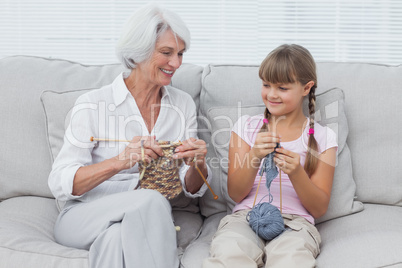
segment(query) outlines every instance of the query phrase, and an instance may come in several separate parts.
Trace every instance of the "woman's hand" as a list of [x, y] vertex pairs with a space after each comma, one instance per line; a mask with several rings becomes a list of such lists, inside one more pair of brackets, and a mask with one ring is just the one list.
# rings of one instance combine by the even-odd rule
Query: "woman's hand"
[[[203, 178], [207, 178], [208, 174], [208, 171], [205, 159], [207, 153], [207, 149], [205, 141], [193, 138], [191, 138], [181, 143], [183, 144], [176, 148], [175, 153], [173, 156], [176, 159], [183, 159], [186, 164], [190, 166], [185, 176], [185, 184], [187, 191], [193, 194], [199, 191], [204, 182]], [[197, 171], [195, 167], [197, 167]], [[196, 159], [196, 161], [193, 160]]]
[[285, 173], [289, 175], [291, 175], [296, 172], [301, 168], [303, 169], [303, 168], [300, 163], [300, 155], [291, 151], [287, 150], [283, 148], [278, 148], [274, 151], [276, 152], [274, 159], [274, 161], [279, 168]]
[[186, 165], [192, 165], [195, 163], [193, 159], [196, 159], [197, 165], [201, 167], [205, 165], [205, 158], [207, 153], [207, 149], [205, 141], [199, 139], [191, 138], [190, 139], [183, 141], [181, 145], [175, 149], [175, 154], [172, 156], [176, 159], [183, 159]]
[[128, 169], [134, 166], [138, 161], [142, 160], [141, 143], [143, 143], [144, 153], [144, 162], [150, 163], [154, 159], [158, 158], [158, 157], [163, 155], [162, 149], [156, 141], [154, 136], [135, 136], [126, 147], [116, 158], [117, 160], [122, 161], [123, 165], [123, 169]]
[[261, 159], [272, 152], [273, 152], [278, 142], [280, 142], [280, 137], [276, 133], [270, 132], [259, 132], [257, 135], [254, 146], [252, 147], [250, 151], [250, 155], [259, 159]]

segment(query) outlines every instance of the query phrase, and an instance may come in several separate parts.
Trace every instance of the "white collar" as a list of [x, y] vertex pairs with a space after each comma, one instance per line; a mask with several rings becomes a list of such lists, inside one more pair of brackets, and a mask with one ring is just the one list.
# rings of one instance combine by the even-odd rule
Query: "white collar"
[[[131, 95], [124, 81], [124, 78], [128, 77], [129, 73], [128, 72], [124, 72], [120, 74], [119, 74], [113, 82], [112, 84], [113, 94], [114, 104], [115, 102], [116, 107], [123, 103], [127, 98], [127, 97]], [[170, 97], [169, 88], [169, 86], [162, 86], [161, 88], [162, 98], [160, 99], [168, 98]]]

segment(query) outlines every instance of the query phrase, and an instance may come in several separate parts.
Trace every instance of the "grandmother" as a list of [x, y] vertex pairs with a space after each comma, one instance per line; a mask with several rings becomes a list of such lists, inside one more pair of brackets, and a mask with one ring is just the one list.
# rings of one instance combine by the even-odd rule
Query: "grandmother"
[[[57, 201], [64, 203], [55, 226], [55, 237], [57, 242], [65, 246], [89, 250], [89, 267], [179, 267], [179, 262], [176, 250], [176, 234], [169, 201], [157, 191], [137, 188], [139, 177], [138, 161], [143, 160], [149, 162], [164, 154], [157, 140], [182, 141], [182, 145], [177, 148], [173, 158], [184, 159], [184, 163], [180, 167], [179, 173], [185, 195], [193, 198], [202, 196], [207, 189], [201, 174], [209, 181], [211, 173], [204, 160], [207, 152], [205, 141], [196, 138], [196, 109], [193, 99], [186, 93], [169, 86], [173, 75], [182, 63], [183, 53], [190, 47], [190, 32], [177, 14], [152, 4], [143, 7], [135, 12], [124, 27], [116, 51], [121, 61], [129, 70], [120, 74], [111, 84], [89, 92], [79, 97], [73, 109], [70, 123], [65, 133], [64, 144], [54, 163], [48, 180], [50, 188]], [[90, 137], [102, 137], [109, 141], [89, 142]], [[126, 140], [130, 142], [118, 142], [112, 140]], [[200, 173], [196, 169], [194, 163], [200, 169]], [[142, 146], [144, 156], [140, 155]]]

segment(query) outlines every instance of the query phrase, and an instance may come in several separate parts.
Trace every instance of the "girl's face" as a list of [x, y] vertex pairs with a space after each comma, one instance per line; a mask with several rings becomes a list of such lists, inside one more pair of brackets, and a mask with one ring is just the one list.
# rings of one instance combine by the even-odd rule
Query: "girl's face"
[[295, 111], [297, 112], [301, 111], [302, 107], [303, 97], [309, 94], [309, 92], [314, 83], [312, 80], [305, 85], [303, 85], [298, 82], [294, 83], [282, 84], [281, 83], [275, 84], [269, 82], [263, 81], [261, 95], [265, 105], [268, 109], [271, 114], [275, 116], [281, 116], [290, 114]]

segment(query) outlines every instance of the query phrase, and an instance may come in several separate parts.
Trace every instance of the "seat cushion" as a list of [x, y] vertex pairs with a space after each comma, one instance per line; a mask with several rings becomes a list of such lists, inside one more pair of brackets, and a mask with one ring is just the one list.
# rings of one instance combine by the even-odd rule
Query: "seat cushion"
[[38, 197], [30, 197], [17, 197], [8, 199], [0, 203], [0, 251], [1, 267], [67, 267], [81, 268], [88, 267], [88, 251], [70, 248], [57, 244], [54, 239], [53, 233], [53, 229], [58, 213], [54, 199]]
[[181, 263], [180, 268], [201, 268], [203, 260], [209, 256], [209, 252], [211, 240], [217, 229], [221, 219], [226, 215], [226, 212], [221, 212], [216, 214], [212, 215], [205, 219], [204, 223], [198, 237], [190, 243], [190, 244], [186, 249], [181, 259]]
[[[55, 222], [59, 213], [54, 199], [38, 197], [27, 196], [25, 197], [17, 197], [8, 199], [0, 203], [0, 267], [27, 267], [27, 263], [31, 267], [75, 267], [73, 268], [87, 267], [88, 263], [88, 251], [71, 248], [63, 246], [55, 242], [53, 231]], [[181, 230], [177, 233], [178, 243], [178, 253], [180, 258], [188, 245], [199, 235], [200, 229], [203, 223], [203, 219], [193, 203], [183, 202], [172, 204], [174, 207], [173, 214], [175, 221], [175, 225], [180, 226]], [[193, 211], [188, 210], [192, 207]], [[185, 207], [181, 207], [184, 203]]]
[[390, 267], [394, 265], [401, 268], [402, 260], [402, 207], [396, 206], [368, 204], [364, 204], [365, 209], [361, 212], [332, 220], [316, 225], [322, 237], [321, 252], [317, 259], [317, 267], [341, 267], [343, 268]]

